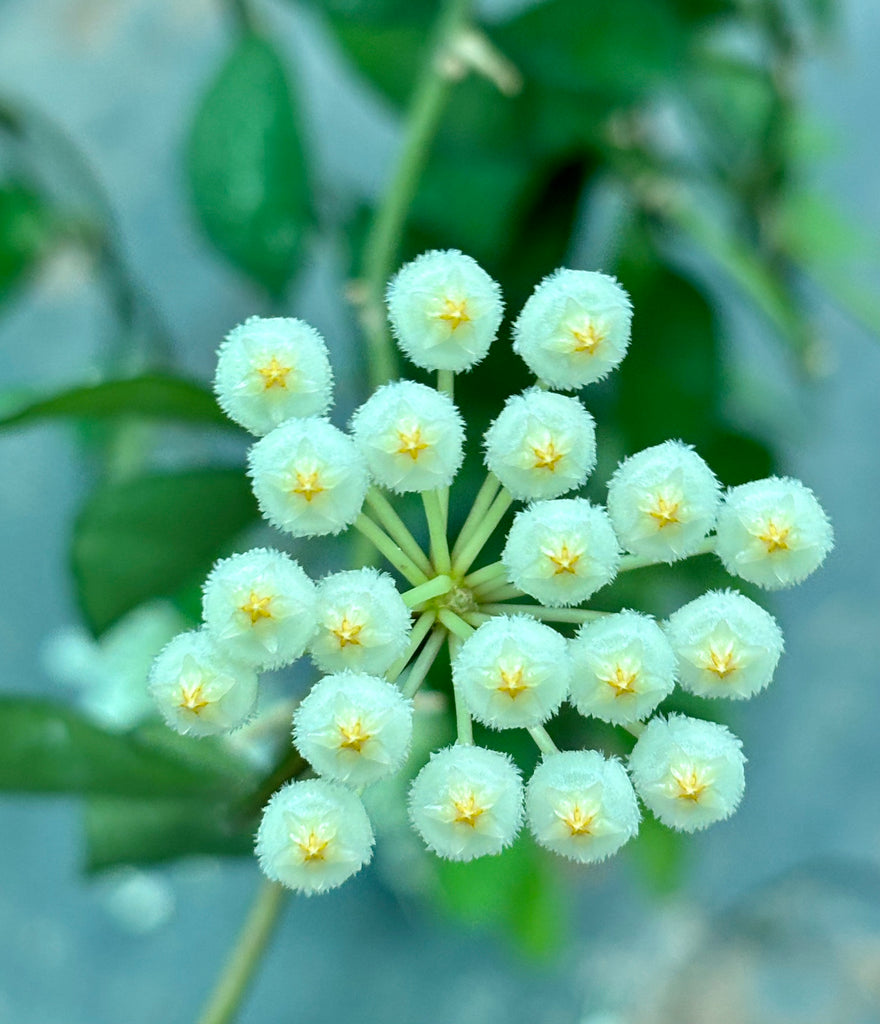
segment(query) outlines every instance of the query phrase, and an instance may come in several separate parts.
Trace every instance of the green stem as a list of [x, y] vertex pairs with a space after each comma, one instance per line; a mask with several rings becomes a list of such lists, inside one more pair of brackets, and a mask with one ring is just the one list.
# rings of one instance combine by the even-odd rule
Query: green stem
[[480, 604], [480, 611], [489, 615], [510, 614], [524, 614], [543, 621], [563, 623], [586, 623], [609, 614], [605, 612], [589, 609], [567, 608], [549, 608], [539, 605], [496, 603]]
[[425, 638], [436, 620], [436, 611], [430, 610], [424, 612], [420, 615], [412, 629], [407, 650], [387, 671], [385, 675], [389, 682], [395, 682]]
[[422, 571], [408, 555], [371, 519], [365, 513], [361, 513], [357, 520], [353, 524], [356, 529], [374, 545], [381, 554], [414, 586], [427, 582], [429, 575]]
[[622, 726], [625, 730], [638, 739], [644, 731], [647, 723], [643, 722], [637, 722]]
[[543, 754], [549, 754], [558, 753], [559, 749], [548, 733], [544, 726], [540, 725], [527, 728], [527, 730]]
[[513, 584], [501, 581], [493, 587], [486, 585], [486, 589], [481, 589], [475, 592], [475, 596], [480, 603], [485, 602], [498, 602], [518, 598], [525, 596], [524, 592], [518, 588]]
[[412, 666], [402, 687], [402, 692], [405, 697], [413, 697], [424, 681], [439, 653], [445, 638], [445, 631], [441, 629], [435, 629]]
[[479, 525], [496, 496], [501, 485], [497, 478], [490, 471], [484, 481], [474, 501], [453, 547], [452, 554], [453, 563], [456, 560], [461, 550], [468, 541], [473, 530]]
[[425, 583], [406, 591], [401, 595], [408, 608], [413, 608], [420, 604], [437, 597], [442, 596], [450, 591], [454, 585], [449, 575], [439, 575]]
[[278, 922], [287, 892], [280, 884], [266, 880], [262, 884], [231, 954], [211, 995], [198, 1020], [198, 1024], [229, 1024], [234, 1020], [242, 1001], [258, 967], [265, 949]]
[[[669, 564], [652, 557], [632, 555], [624, 555], [621, 560], [618, 572], [623, 572], [658, 564]], [[714, 534], [705, 538], [702, 543], [697, 549], [690, 553], [687, 557], [691, 557], [714, 552], [716, 539]]]
[[384, 310], [384, 291], [396, 260], [407, 217], [453, 84], [443, 66], [442, 58], [454, 39], [467, 24], [472, 0], [444, 0], [435, 24], [433, 38], [429, 51], [422, 59], [420, 76], [415, 86], [405, 123], [402, 147], [388, 187], [378, 208], [365, 244], [364, 259], [364, 294], [362, 317], [367, 342], [371, 382], [375, 387], [396, 376], [396, 355], [386, 328]]
[[[456, 720], [457, 743], [461, 745], [473, 745], [473, 728], [471, 716], [464, 699], [458, 687], [453, 684], [453, 690]], [[460, 646], [460, 638], [450, 632], [449, 636], [450, 660], [454, 662]]]
[[500, 523], [513, 501], [512, 497], [507, 491], [502, 489], [490, 506], [482, 520], [472, 532], [469, 538], [453, 561], [453, 568], [456, 574], [462, 574], [466, 573]]
[[476, 628], [488, 621], [494, 616], [475, 611], [462, 613], [461, 617], [466, 623]]
[[450, 399], [454, 400], [454, 370], [437, 370], [437, 390], [447, 395]]
[[371, 487], [366, 496], [366, 501], [381, 526], [408, 556], [428, 575], [432, 573], [430, 561], [391, 503], [377, 487]]
[[440, 621], [447, 629], [449, 633], [461, 640], [467, 640], [474, 631], [474, 628], [467, 623], [455, 613], [446, 607], [439, 610], [438, 617]]
[[451, 563], [445, 527], [445, 518], [438, 489], [421, 493], [429, 532], [431, 557], [435, 569], [438, 573], [445, 574], [451, 572]]
[[502, 561], [496, 561], [466, 576], [463, 581], [464, 585], [478, 593], [482, 589], [492, 589], [489, 584], [496, 585], [498, 580], [503, 579], [504, 585], [508, 583], [506, 567]]

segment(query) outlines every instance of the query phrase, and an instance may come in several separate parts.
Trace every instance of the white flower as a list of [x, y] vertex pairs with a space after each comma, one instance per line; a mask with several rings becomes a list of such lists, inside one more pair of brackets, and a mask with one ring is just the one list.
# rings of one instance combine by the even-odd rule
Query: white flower
[[674, 688], [676, 672], [676, 657], [661, 628], [649, 616], [627, 610], [620, 613], [603, 617], [582, 626], [569, 645], [573, 666], [571, 698], [580, 713], [616, 724], [628, 725], [646, 718]]
[[772, 477], [732, 488], [727, 493], [718, 516], [716, 551], [728, 572], [768, 589], [781, 589], [802, 581], [820, 566], [833, 546], [833, 530], [826, 514], [811, 490], [797, 479]]
[[291, 782], [275, 793], [265, 807], [256, 840], [256, 853], [262, 870], [269, 879], [308, 894], [325, 891], [337, 887], [358, 871], [371, 859], [374, 837], [367, 813], [359, 797], [346, 787], [320, 779]]
[[309, 648], [314, 664], [324, 672], [336, 672], [347, 668], [380, 676], [406, 650], [411, 626], [410, 613], [390, 576], [370, 567], [345, 571], [326, 576], [319, 584], [316, 609], [318, 626]]
[[509, 756], [481, 747], [456, 745], [435, 752], [413, 781], [410, 792], [409, 807], [412, 823], [429, 848], [438, 855], [451, 860], [466, 861], [482, 856], [498, 854], [513, 841], [521, 825], [523, 792], [519, 771]]
[[392, 684], [376, 676], [347, 671], [319, 679], [294, 713], [294, 740], [298, 750], [321, 775], [356, 786], [369, 784], [394, 773], [402, 766], [408, 753], [412, 735], [412, 703]]
[[254, 710], [257, 696], [257, 677], [252, 668], [230, 660], [217, 649], [204, 630], [181, 633], [169, 642], [157, 656], [151, 668], [148, 687], [165, 722], [179, 733], [196, 736], [204, 736], [228, 732], [244, 724]]
[[369, 477], [365, 461], [351, 438], [325, 420], [316, 417], [288, 420], [253, 445], [249, 453], [249, 469], [255, 494], [263, 514], [273, 525], [297, 537], [318, 536], [337, 533], [353, 523], [360, 513], [369, 483]]
[[502, 556], [509, 578], [517, 587], [547, 606], [577, 605], [615, 578], [620, 560], [618, 540], [605, 510], [580, 497], [536, 502], [515, 516]]
[[671, 562], [694, 553], [714, 526], [720, 500], [720, 491], [717, 479], [706, 463], [693, 449], [679, 441], [667, 441], [630, 456], [619, 465], [608, 485], [608, 511], [622, 546], [634, 554], [651, 558], [658, 562]]
[[425, 252], [401, 268], [387, 287], [387, 303], [391, 327], [400, 347], [415, 364], [425, 369], [467, 370], [484, 358], [495, 337], [503, 316], [503, 303], [498, 285], [473, 259], [456, 250]]
[[542, 279], [527, 301], [514, 327], [514, 349], [538, 377], [555, 389], [574, 390], [604, 377], [622, 362], [630, 340], [632, 308], [628, 294], [615, 279], [598, 272], [561, 269]]
[[646, 805], [663, 824], [683, 831], [692, 832], [729, 817], [738, 806], [744, 790], [744, 759], [740, 740], [723, 725], [672, 714], [668, 719], [658, 717], [651, 720], [635, 745], [629, 760], [630, 772], [637, 791]]
[[695, 694], [706, 697], [748, 698], [766, 687], [771, 680], [784, 645], [782, 632], [773, 616], [748, 598], [733, 590], [710, 592], [685, 605], [672, 615], [666, 624], [666, 633], [678, 658], [678, 674], [681, 685]]
[[535, 388], [509, 398], [500, 414], [490, 426], [485, 436], [485, 457], [487, 466], [500, 480], [514, 498], [525, 500], [557, 497], [582, 485], [593, 468], [596, 460], [595, 429], [593, 418], [577, 399], [544, 391]]
[[219, 350], [214, 386], [220, 406], [228, 416], [253, 434], [264, 435], [289, 418], [326, 414], [331, 404], [333, 378], [325, 341], [316, 330], [301, 320], [293, 318], [262, 318], [254, 316], [232, 330]]
[[399, 493], [431, 490], [450, 485], [463, 460], [464, 428], [460, 413], [447, 395], [419, 383], [402, 380], [381, 386], [352, 416], [351, 429], [355, 442], [365, 458], [372, 476], [378, 483]]
[[626, 842], [637, 834], [640, 818], [635, 792], [623, 765], [617, 760], [607, 759], [596, 750], [576, 750], [546, 755], [534, 772], [526, 788], [525, 805], [529, 826], [538, 844], [567, 858], [584, 863], [601, 861], [618, 851]]
[[254, 549], [216, 562], [205, 583], [203, 595], [203, 614], [206, 629], [218, 647], [231, 657], [259, 668], [276, 668], [293, 662], [303, 654], [316, 626], [316, 587], [296, 561], [279, 551], [268, 549]]
[[571, 664], [565, 639], [551, 627], [525, 616], [497, 616], [482, 624], [462, 645], [453, 664], [453, 684], [460, 691], [472, 714], [481, 722], [495, 729], [530, 727], [544, 722], [556, 711], [568, 692], [571, 676]]

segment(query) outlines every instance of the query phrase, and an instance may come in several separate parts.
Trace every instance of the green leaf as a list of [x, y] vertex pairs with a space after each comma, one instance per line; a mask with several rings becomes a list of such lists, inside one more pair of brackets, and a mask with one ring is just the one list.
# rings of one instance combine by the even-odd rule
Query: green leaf
[[253, 854], [253, 836], [250, 829], [237, 829], [231, 824], [228, 809], [223, 803], [207, 800], [198, 801], [127, 799], [108, 797], [92, 797], [85, 804], [86, 872], [96, 872], [120, 865], [149, 865], [192, 855], [248, 856]]
[[24, 697], [0, 697], [0, 791], [64, 794], [74, 793], [121, 797], [228, 798], [232, 794], [245, 792], [253, 782], [253, 770], [211, 743], [175, 735], [162, 725], [159, 739], [155, 725], [121, 734], [106, 731], [69, 707], [43, 699]]
[[287, 77], [280, 57], [265, 39], [248, 35], [239, 42], [206, 93], [197, 112], [188, 143], [188, 169], [191, 194], [196, 213], [210, 240], [232, 263], [263, 286], [273, 297], [281, 294], [294, 273], [302, 253], [304, 235], [311, 218], [311, 198], [304, 147]]
[[687, 847], [682, 834], [665, 827], [650, 814], [645, 814], [641, 823], [638, 836], [626, 847], [628, 854], [634, 861], [644, 883], [651, 892], [660, 895], [667, 895], [680, 888], [684, 875], [687, 853]]
[[221, 412], [212, 393], [198, 383], [163, 375], [146, 375], [136, 378], [103, 382], [99, 384], [74, 387], [46, 396], [26, 395], [19, 393], [0, 393], [0, 428], [20, 425], [56, 418], [101, 419], [128, 415], [181, 422], [235, 427]]
[[571, 927], [564, 885], [556, 864], [527, 837], [523, 837], [498, 856], [480, 858], [465, 863], [442, 860], [436, 862], [437, 897], [442, 909], [469, 925], [492, 929], [513, 937], [523, 951], [535, 957], [549, 957], [565, 946]]
[[348, 22], [383, 23], [397, 23], [409, 21], [426, 26], [436, 14], [437, 6], [435, 0], [310, 0], [310, 4], [332, 19], [344, 20]]
[[45, 203], [38, 193], [25, 184], [15, 181], [0, 184], [0, 301], [5, 299], [24, 275], [31, 269], [44, 251], [51, 234], [54, 219]]
[[171, 596], [189, 583], [205, 575], [221, 549], [257, 517], [257, 508], [246, 478], [241, 471], [217, 468], [172, 474], [153, 475], [101, 487], [91, 496], [77, 518], [73, 535], [72, 557], [80, 604], [91, 629], [98, 635], [129, 610], [149, 599], [161, 596]]

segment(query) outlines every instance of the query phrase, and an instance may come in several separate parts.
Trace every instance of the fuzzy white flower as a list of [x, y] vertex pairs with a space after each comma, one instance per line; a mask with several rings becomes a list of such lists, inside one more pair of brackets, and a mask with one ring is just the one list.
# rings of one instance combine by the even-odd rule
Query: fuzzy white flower
[[387, 302], [391, 327], [400, 347], [415, 364], [423, 368], [461, 371], [469, 369], [485, 357], [495, 337], [503, 316], [503, 303], [498, 285], [473, 259], [456, 250], [425, 252], [402, 267], [388, 285]]
[[488, 467], [517, 500], [554, 498], [582, 485], [593, 468], [596, 460], [595, 429], [593, 418], [577, 399], [533, 388], [510, 398], [485, 435], [485, 459]]
[[331, 405], [333, 378], [325, 341], [316, 330], [301, 320], [293, 318], [264, 318], [253, 316], [233, 329], [219, 349], [214, 386], [220, 406], [228, 416], [253, 434], [264, 435], [289, 418], [325, 414]]
[[628, 725], [646, 718], [674, 688], [676, 673], [676, 659], [674, 651], [659, 625], [650, 616], [628, 610], [603, 617], [581, 627], [569, 646], [573, 666], [571, 698], [580, 713], [615, 724]]
[[411, 625], [410, 613], [390, 576], [371, 567], [345, 571], [326, 576], [318, 585], [316, 613], [318, 625], [309, 648], [314, 664], [325, 673], [351, 669], [377, 675], [383, 674], [406, 649]]
[[608, 485], [608, 511], [622, 546], [633, 554], [650, 558], [659, 562], [671, 562], [694, 553], [714, 526], [720, 500], [719, 484], [712, 470], [693, 449], [679, 441], [668, 441], [632, 455], [619, 465]]
[[556, 711], [568, 692], [571, 676], [571, 663], [565, 639], [555, 630], [526, 616], [497, 616], [482, 624], [462, 645], [453, 664], [453, 681], [474, 717], [491, 728], [500, 729], [536, 726], [545, 721]]
[[265, 807], [256, 840], [256, 852], [261, 868], [267, 877], [288, 887], [309, 894], [335, 888], [361, 869], [371, 858], [374, 839], [371, 825], [363, 804], [357, 795], [346, 787], [320, 779], [291, 782], [276, 792]]
[[253, 712], [257, 697], [257, 676], [252, 668], [230, 660], [219, 651], [203, 629], [179, 634], [166, 645], [153, 662], [148, 683], [148, 689], [166, 723], [180, 734], [204, 736], [228, 732], [242, 725]]
[[438, 855], [451, 860], [466, 861], [482, 856], [498, 854], [513, 841], [521, 826], [523, 793], [519, 771], [509, 756], [481, 747], [456, 745], [435, 752], [413, 781], [410, 791], [409, 808], [412, 823], [429, 848]]
[[604, 377], [622, 362], [630, 340], [632, 308], [628, 294], [614, 278], [598, 272], [567, 269], [560, 269], [543, 279], [527, 301], [514, 326], [514, 349], [536, 375], [552, 387], [563, 390], [574, 390]]
[[294, 713], [294, 741], [300, 752], [321, 775], [353, 785], [366, 785], [395, 773], [403, 764], [408, 753], [412, 735], [412, 703], [391, 683], [376, 676], [346, 671], [319, 679]]
[[718, 517], [716, 551], [728, 572], [768, 589], [781, 589], [800, 582], [820, 566], [833, 546], [833, 530], [826, 514], [811, 490], [797, 479], [772, 477], [734, 487], [727, 492]]
[[677, 655], [679, 681], [683, 687], [700, 696], [744, 699], [752, 696], [770, 683], [784, 645], [783, 635], [775, 619], [764, 609], [738, 592], [729, 590], [710, 592], [685, 605], [672, 615], [666, 623], [666, 633]]
[[577, 605], [615, 578], [620, 560], [618, 540], [605, 510], [580, 497], [536, 502], [515, 516], [502, 556], [509, 578], [517, 587], [547, 606]]
[[464, 428], [460, 413], [450, 398], [434, 389], [412, 381], [402, 380], [381, 386], [352, 416], [351, 429], [355, 441], [366, 460], [373, 478], [380, 484], [399, 493], [431, 490], [450, 485], [463, 460]]
[[636, 796], [626, 771], [619, 761], [606, 758], [596, 750], [576, 750], [546, 755], [535, 770], [526, 787], [525, 804], [528, 824], [539, 845], [567, 858], [584, 863], [601, 861], [615, 853], [638, 832], [640, 817]]
[[635, 745], [629, 760], [630, 772], [637, 791], [646, 805], [664, 825], [692, 833], [730, 816], [739, 804], [744, 790], [744, 757], [741, 750], [741, 741], [723, 725], [679, 715], [672, 715], [667, 719], [657, 717], [651, 720]]
[[291, 663], [302, 655], [316, 627], [316, 587], [296, 561], [279, 551], [270, 549], [254, 549], [216, 562], [205, 583], [203, 594], [203, 616], [207, 631], [219, 648], [231, 657], [259, 668], [274, 668]]
[[287, 421], [254, 444], [249, 453], [249, 469], [254, 491], [263, 514], [270, 523], [296, 537], [317, 536], [337, 533], [353, 523], [360, 513], [369, 483], [369, 475], [365, 461], [351, 438], [322, 418], [304, 418]]

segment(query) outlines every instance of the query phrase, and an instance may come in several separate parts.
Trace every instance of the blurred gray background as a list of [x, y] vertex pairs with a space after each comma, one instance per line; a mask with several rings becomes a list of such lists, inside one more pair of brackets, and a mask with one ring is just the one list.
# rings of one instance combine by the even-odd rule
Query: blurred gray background
[[[241, 1021], [526, 1021], [616, 1024], [711, 1022], [858, 1024], [880, 1021], [880, 675], [880, 610], [878, 404], [880, 345], [817, 298], [815, 311], [826, 345], [821, 377], [809, 392], [791, 388], [770, 341], [730, 304], [731, 366], [767, 370], [760, 409], [780, 437], [789, 470], [816, 490], [834, 520], [838, 547], [821, 573], [777, 601], [788, 650], [771, 690], [736, 714], [749, 759], [747, 797], [734, 819], [690, 840], [689, 875], [683, 891], [662, 902], [650, 898], [624, 858], [585, 873], [578, 889], [576, 940], [556, 964], [535, 966], [498, 940], [440, 919], [390, 892], [374, 868], [329, 897], [293, 900]], [[225, 44], [225, 29], [217, 7], [208, 0], [8, 0], [0, 5], [0, 89], [33, 102], [59, 122], [97, 170], [112, 204], [132, 268], [178, 335], [185, 369], [203, 378], [210, 374], [215, 343], [237, 318], [247, 294], [235, 276], [211, 256], [188, 216], [178, 163], [187, 114]], [[154, 872], [129, 871], [86, 882], [79, 876], [79, 814], [73, 801], [5, 799], [0, 804], [0, 1022], [12, 1024], [182, 1024], [193, 1020], [237, 930], [258, 878], [254, 863], [199, 862]], [[77, 624], [67, 576], [66, 534], [83, 490], [77, 448], [67, 428], [46, 426], [0, 436], [0, 540], [4, 581], [0, 627], [0, 685], [5, 690], [62, 693], [46, 653], [47, 639]], [[815, 168], [815, 189], [835, 193], [848, 213], [880, 232], [880, 134], [877, 130], [880, 7], [875, 0], [845, 0], [835, 44], [809, 66], [803, 83], [816, 121], [829, 129], [835, 146]], [[395, 140], [391, 116], [357, 88], [306, 16], [291, 14], [276, 25], [302, 90], [327, 202], [338, 188], [373, 195], [383, 180]], [[90, 266], [62, 252], [0, 323], [1, 385], [81, 381], [101, 357], [109, 329]], [[350, 344], [342, 302], [340, 254], [321, 247], [298, 287], [297, 314], [320, 323], [342, 361]], [[864, 268], [866, 280], [880, 281], [875, 265]]]

